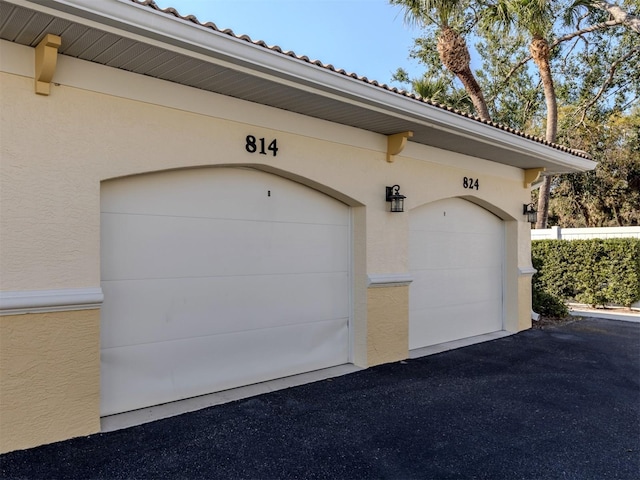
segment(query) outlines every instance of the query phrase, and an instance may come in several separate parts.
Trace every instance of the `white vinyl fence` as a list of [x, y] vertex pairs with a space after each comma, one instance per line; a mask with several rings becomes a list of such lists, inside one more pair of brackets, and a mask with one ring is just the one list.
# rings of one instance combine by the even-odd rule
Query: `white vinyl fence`
[[602, 238], [621, 238], [625, 237], [640, 238], [640, 227], [608, 227], [586, 228], [563, 228], [556, 226], [547, 229], [531, 229], [531, 240], [555, 239], [572, 240], [579, 239]]

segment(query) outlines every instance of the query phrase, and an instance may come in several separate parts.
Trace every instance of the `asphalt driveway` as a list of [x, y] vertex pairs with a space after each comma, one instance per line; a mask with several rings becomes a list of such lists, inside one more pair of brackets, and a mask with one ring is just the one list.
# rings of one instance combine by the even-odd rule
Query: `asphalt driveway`
[[0, 478], [67, 479], [161, 479], [166, 478], [251, 479], [412, 479], [480, 478], [485, 479], [640, 479], [640, 324], [598, 319], [587, 319], [557, 327], [523, 332], [516, 335], [436, 355], [380, 366], [329, 380], [283, 390], [123, 430], [76, 439], [0, 456]]

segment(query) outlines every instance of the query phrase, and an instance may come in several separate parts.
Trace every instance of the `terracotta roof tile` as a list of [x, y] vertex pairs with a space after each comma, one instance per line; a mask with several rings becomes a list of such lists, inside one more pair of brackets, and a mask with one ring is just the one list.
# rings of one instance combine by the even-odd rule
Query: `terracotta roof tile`
[[183, 16], [173, 7], [162, 9], [152, 0], [130, 0], [131, 2], [147, 7], [212, 30], [239, 39], [284, 55], [289, 56], [301, 61], [315, 65], [333, 72], [353, 78], [368, 84], [432, 106], [491, 126], [510, 133], [585, 159], [591, 159], [590, 155], [583, 151], [572, 149], [565, 146], [549, 142], [539, 137], [524, 133], [516, 129], [491, 121], [483, 120], [476, 116], [430, 100], [405, 90], [387, 85], [352, 72], [348, 72], [343, 69], [336, 69], [333, 65], [324, 63], [319, 60], [312, 60], [306, 56], [301, 56], [292, 51], [284, 51], [278, 46], [270, 46], [262, 40], [254, 40], [248, 35], [237, 35], [230, 29], [221, 30], [214, 23], [209, 21], [205, 23], [200, 22], [196, 16], [192, 15]]

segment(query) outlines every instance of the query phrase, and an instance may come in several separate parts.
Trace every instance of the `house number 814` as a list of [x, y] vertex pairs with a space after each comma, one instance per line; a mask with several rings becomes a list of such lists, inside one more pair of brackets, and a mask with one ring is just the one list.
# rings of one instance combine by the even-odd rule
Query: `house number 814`
[[479, 190], [479, 181], [480, 180], [469, 177], [464, 177], [463, 180], [463, 187], [466, 189], [472, 189]]
[[275, 139], [270, 142], [267, 147], [265, 138], [256, 139], [256, 137], [252, 135], [248, 135], [246, 138], [246, 142], [245, 147], [246, 151], [250, 153], [258, 153], [263, 155], [267, 155], [267, 152], [271, 152], [274, 157], [277, 155], [278, 148], [277, 145], [277, 140]]

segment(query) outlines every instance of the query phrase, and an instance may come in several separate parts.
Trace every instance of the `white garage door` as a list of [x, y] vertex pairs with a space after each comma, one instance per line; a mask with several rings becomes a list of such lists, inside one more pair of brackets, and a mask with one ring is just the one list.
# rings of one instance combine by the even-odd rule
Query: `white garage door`
[[503, 283], [504, 227], [502, 220], [486, 210], [465, 200], [454, 198], [427, 204], [410, 212], [410, 268], [413, 278], [410, 288], [410, 313], [409, 346], [413, 349], [501, 330], [503, 326]]
[[247, 169], [211, 168], [158, 173], [104, 182], [101, 194], [101, 273], [105, 299], [101, 314], [101, 412], [104, 416], [340, 364], [348, 363], [350, 213], [347, 206], [310, 188], [267, 173]]

